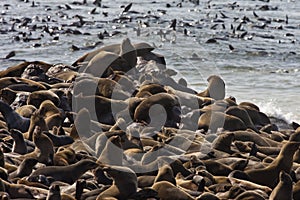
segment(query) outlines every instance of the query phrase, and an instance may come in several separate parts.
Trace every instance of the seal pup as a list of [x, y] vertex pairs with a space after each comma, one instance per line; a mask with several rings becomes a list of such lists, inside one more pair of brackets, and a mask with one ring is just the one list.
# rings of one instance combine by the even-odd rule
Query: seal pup
[[112, 198], [121, 200], [125, 200], [137, 192], [137, 185], [138, 187], [137, 181], [137, 177], [134, 171], [129, 168], [125, 167], [117, 166], [104, 166], [103, 169], [113, 180], [113, 184], [107, 189], [101, 193], [97, 196], [97, 200], [107, 199]]
[[208, 85], [207, 89], [202, 92], [198, 93], [197, 95], [204, 97], [210, 97], [216, 100], [221, 100], [225, 98], [225, 83], [222, 78], [216, 75], [212, 75], [208, 77], [207, 82], [208, 80]]
[[28, 178], [29, 181], [40, 175], [44, 175], [44, 176], [53, 178], [53, 180], [57, 181], [61, 181], [70, 184], [76, 183], [75, 182], [87, 171], [95, 168], [99, 165], [93, 161], [89, 159], [83, 159], [73, 164], [66, 166], [47, 166], [43, 168], [39, 168], [33, 172], [32, 172]]
[[28, 131], [28, 130], [30, 123], [30, 119], [22, 117], [15, 111], [6, 103], [2, 100], [0, 98], [0, 111], [2, 114], [4, 118], [9, 129], [15, 129], [19, 130], [24, 133], [24, 132]]
[[279, 175], [279, 182], [276, 187], [275, 187], [270, 195], [269, 199], [272, 200], [281, 200], [283, 199], [288, 200], [292, 200], [293, 198], [293, 182], [289, 174], [282, 170]]

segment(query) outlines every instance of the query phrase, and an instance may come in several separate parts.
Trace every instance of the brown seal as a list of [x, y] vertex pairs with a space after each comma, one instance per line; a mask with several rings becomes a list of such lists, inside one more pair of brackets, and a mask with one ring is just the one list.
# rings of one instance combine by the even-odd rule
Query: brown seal
[[17, 108], [16, 111], [18, 113], [22, 116], [28, 118], [32, 117], [30, 116], [38, 109], [35, 106], [31, 105], [24, 105], [22, 106]]
[[116, 165], [120, 166], [122, 165], [123, 157], [123, 151], [121, 143], [121, 137], [117, 135], [113, 136], [112, 136], [107, 140], [106, 145], [102, 151], [97, 161], [99, 163], [111, 165]]
[[248, 113], [244, 108], [236, 106], [231, 106], [224, 112], [227, 114], [235, 116], [239, 118], [243, 121], [247, 128], [249, 128], [257, 132], [259, 132], [257, 128], [254, 125]]
[[231, 145], [234, 139], [234, 134], [232, 133], [224, 133], [220, 135], [213, 141], [213, 145], [212, 143], [214, 149], [225, 152], [229, 154], [233, 154], [234, 152], [235, 151], [231, 150]]
[[84, 72], [90, 73], [96, 77], [100, 77], [104, 74], [106, 74], [107, 69], [110, 68], [114, 70], [127, 72], [128, 71], [133, 68], [136, 64], [137, 58], [136, 50], [135, 49], [128, 38], [127, 38], [122, 41], [121, 45], [118, 46], [120, 52], [118, 54], [114, 52], [104, 51], [100, 51], [89, 60]]
[[275, 187], [270, 195], [269, 199], [272, 200], [279, 200], [283, 199], [288, 200], [292, 200], [293, 198], [293, 183], [292, 179], [289, 174], [288, 175], [285, 171], [281, 171], [279, 175], [279, 182], [276, 187]]
[[51, 140], [47, 135], [43, 134], [40, 127], [38, 126], [36, 126], [34, 131], [33, 134], [33, 141], [36, 147], [35, 152], [32, 153], [37, 153], [37, 160], [42, 163], [47, 164], [53, 164], [54, 149], [53, 144]]
[[46, 200], [56, 200], [61, 199], [60, 189], [59, 185], [54, 184], [50, 186], [49, 189], [48, 194]]
[[77, 163], [66, 166], [48, 166], [43, 168], [39, 168], [32, 173], [30, 175], [28, 178], [29, 180], [39, 176], [39, 175], [43, 175], [47, 177], [51, 177], [56, 181], [61, 181], [67, 183], [72, 184], [82, 175], [87, 171], [95, 168], [99, 165], [95, 163], [95, 162], [88, 159], [84, 159], [77, 162]]
[[0, 111], [4, 118], [9, 129], [15, 129], [19, 130], [24, 133], [24, 132], [28, 131], [30, 120], [21, 116], [16, 112], [6, 103], [0, 99]]
[[75, 152], [72, 148], [68, 147], [60, 147], [54, 155], [53, 162], [54, 162], [53, 164], [57, 166], [66, 166], [71, 164], [75, 162], [76, 156]]
[[159, 168], [158, 173], [154, 181], [154, 183], [162, 181], [167, 181], [171, 183], [176, 186], [176, 180], [173, 174], [173, 170], [172, 169], [168, 164], [165, 164]]
[[154, 184], [153, 183], [152, 189], [153, 189], [158, 192], [158, 195], [161, 200], [194, 200], [194, 197], [193, 197], [186, 192], [173, 185], [173, 184], [167, 181], [161, 181]]
[[159, 93], [166, 93], [167, 91], [164, 87], [163, 85], [155, 83], [151, 83], [153, 84], [146, 84], [141, 86], [138, 91], [135, 95], [137, 97], [141, 98], [145, 97], [145, 94], [149, 94], [151, 95]]
[[0, 71], [0, 77], [20, 77], [27, 66], [31, 64], [37, 65], [41, 66], [44, 70], [45, 71], [46, 71], [53, 65], [44, 62], [38, 61], [35, 61], [31, 62], [24, 62], [20, 64], [10, 67], [2, 71]]
[[[76, 66], [81, 64], [84, 62], [88, 62], [99, 53], [103, 51], [108, 52], [110, 52], [119, 55], [123, 55], [124, 49], [122, 53], [121, 52], [120, 44], [111, 44], [113, 45], [108, 45], [99, 49], [96, 50], [88, 53], [84, 55], [72, 64], [74, 66]], [[150, 52], [155, 49], [152, 46], [146, 43], [142, 42], [143, 43], [137, 43], [133, 44], [133, 46], [136, 52], [136, 56], [142, 56], [149, 53]], [[122, 42], [126, 41], [126, 39]], [[127, 51], [128, 53], [128, 50]]]
[[60, 100], [58, 96], [53, 92], [50, 90], [39, 90], [41, 91], [36, 91], [31, 93], [28, 98], [27, 100], [27, 104], [29, 105], [33, 105], [37, 108], [39, 108], [42, 102], [46, 100], [48, 100], [52, 101], [55, 105], [59, 105], [60, 104]]
[[264, 126], [270, 124], [271, 124], [271, 122], [268, 116], [265, 114], [259, 111], [254, 108], [249, 106], [246, 106], [242, 105], [244, 106], [239, 105], [239, 107], [241, 107], [245, 109], [250, 117], [254, 125], [259, 126]]
[[33, 168], [38, 162], [38, 160], [34, 158], [26, 158], [19, 164], [21, 165], [19, 165], [17, 170], [9, 174], [9, 178], [11, 179], [16, 178], [22, 178], [26, 176], [29, 176], [31, 173]]
[[44, 113], [43, 109], [38, 109], [40, 110], [36, 110], [32, 115], [30, 119], [30, 125], [26, 134], [24, 134], [24, 137], [29, 140], [32, 140], [33, 136], [33, 133], [36, 126], [40, 126], [39, 127], [42, 133], [44, 131], [49, 131], [49, 129], [44, 118]]
[[9, 88], [4, 88], [0, 90], [0, 98], [10, 105], [13, 103], [16, 98], [17, 94], [17, 92]]
[[113, 184], [106, 190], [101, 193], [97, 196], [97, 200], [113, 198], [115, 199], [124, 200], [128, 199], [129, 197], [137, 192], [137, 177], [134, 171], [126, 167], [116, 166], [106, 166], [102, 168], [105, 172], [109, 174], [109, 176], [113, 178]]
[[202, 193], [198, 198], [197, 196], [196, 200], [220, 200], [218, 197], [213, 194], [208, 192], [206, 192]]
[[299, 147], [299, 142], [290, 141], [283, 145], [283, 146], [278, 156], [266, 168], [256, 169], [250, 169], [245, 171], [249, 178], [249, 181], [259, 184], [267, 186], [271, 188], [274, 188], [277, 184], [280, 171], [285, 171], [286, 173], [290, 173], [292, 167], [293, 161], [293, 156], [295, 152]]
[[242, 120], [234, 116], [222, 113], [223, 112], [217, 112], [210, 111], [206, 112], [199, 117], [198, 124], [198, 129], [203, 129], [206, 131], [210, 130], [214, 133], [218, 131], [217, 130], [218, 128], [222, 128], [226, 130], [232, 131], [241, 130], [245, 130], [246, 128], [246, 126]]
[[21, 154], [26, 154], [27, 152], [27, 146], [24, 140], [23, 133], [16, 129], [11, 129], [10, 132], [12, 134], [10, 134], [14, 141], [12, 151], [13, 152]]
[[216, 100], [220, 100], [224, 99], [225, 95], [225, 84], [221, 77], [220, 77], [216, 75], [212, 75], [208, 77], [207, 82], [208, 80], [208, 85], [207, 89], [202, 92], [198, 93], [199, 96], [206, 97], [210, 97]]
[[298, 180], [293, 186], [293, 198], [296, 200], [296, 199], [300, 199], [300, 180]]
[[257, 192], [255, 191], [246, 191], [242, 193], [237, 196], [234, 200], [241, 200], [250, 199], [261, 200], [265, 200], [264, 196], [263, 196]]
[[[168, 94], [164, 93], [160, 93], [151, 96], [146, 99], [139, 104], [136, 109], [134, 115], [134, 120], [136, 121], [149, 123], [154, 124], [152, 125], [159, 124], [164, 125], [162, 121], [160, 120], [166, 120], [165, 122], [165, 126], [173, 127], [177, 127], [177, 123], [181, 122], [180, 121], [180, 105], [177, 98], [175, 96]], [[150, 115], [153, 115], [151, 119]], [[163, 115], [165, 112], [166, 116]], [[153, 111], [151, 112], [148, 111]]]

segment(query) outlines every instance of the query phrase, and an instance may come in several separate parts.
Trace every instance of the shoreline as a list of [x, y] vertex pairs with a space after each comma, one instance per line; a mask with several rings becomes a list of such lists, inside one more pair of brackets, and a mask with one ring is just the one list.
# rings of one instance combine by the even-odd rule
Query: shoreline
[[[1, 92], [1, 112], [4, 118], [2, 125], [2, 146], [3, 160], [4, 176], [0, 179], [4, 186], [4, 195], [14, 198], [59, 198], [63, 196], [71, 199], [75, 197], [101, 199], [105, 198], [134, 199], [154, 198], [159, 199], [178, 199], [183, 196], [187, 199], [200, 199], [208, 195], [218, 199], [241, 198], [245, 196], [266, 199], [271, 196], [283, 195], [276, 185], [281, 188], [282, 180], [277, 177], [286, 176], [289, 184], [300, 184], [298, 178], [288, 174], [296, 173], [299, 160], [296, 156], [299, 150], [300, 125], [296, 123], [289, 125], [279, 120], [267, 117], [258, 106], [250, 102], [236, 102], [235, 98], [225, 93], [226, 82], [220, 76], [214, 75], [207, 78], [206, 90], [195, 91], [187, 87], [187, 80], [181, 79], [177, 82], [172, 77], [177, 73], [166, 65], [164, 56], [156, 53], [155, 48], [146, 43], [133, 43], [126, 37], [121, 44], [107, 46], [79, 57], [73, 66], [35, 62], [24, 63], [0, 72]], [[23, 161], [29, 158], [35, 160], [32, 165], [33, 170], [21, 174], [15, 171]], [[283, 190], [296, 199], [299, 191], [296, 186], [291, 190]], [[271, 173], [262, 182], [255, 173]], [[11, 187], [26, 188], [25, 192], [12, 193]], [[281, 158], [288, 167], [277, 164]], [[93, 184], [92, 188], [80, 184], [83, 182]], [[240, 190], [236, 193], [225, 193], [235, 188]], [[21, 94], [21, 98], [14, 99], [16, 93]], [[175, 191], [172, 193], [166, 192], [170, 189]], [[113, 181], [104, 174], [109, 174]], [[222, 190], [222, 184], [227, 184]]]

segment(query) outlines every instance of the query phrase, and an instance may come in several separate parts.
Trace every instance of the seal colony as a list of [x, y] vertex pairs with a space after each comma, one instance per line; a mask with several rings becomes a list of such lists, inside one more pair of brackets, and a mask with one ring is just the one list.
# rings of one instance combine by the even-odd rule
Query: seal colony
[[1, 198], [6, 199], [137, 199], [186, 200], [195, 199], [300, 199], [300, 182], [299, 169], [300, 125], [295, 122], [287, 129], [280, 128], [275, 121], [260, 111], [258, 106], [250, 102], [241, 102], [225, 93], [225, 82], [220, 76], [212, 75], [207, 79], [209, 85], [201, 91], [196, 91], [188, 87], [187, 81], [182, 79], [177, 82], [173, 77], [176, 72], [167, 68], [165, 58], [155, 52], [155, 48], [145, 42], [132, 44], [126, 37], [121, 43], [103, 47], [80, 57], [71, 66], [63, 64], [50, 64], [39, 61], [22, 63], [0, 72], [1, 149], [0, 154], [0, 182]]

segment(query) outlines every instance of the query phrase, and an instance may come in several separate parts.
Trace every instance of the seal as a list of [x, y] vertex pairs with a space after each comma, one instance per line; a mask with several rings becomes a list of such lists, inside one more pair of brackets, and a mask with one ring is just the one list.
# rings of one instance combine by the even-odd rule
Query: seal
[[75, 162], [76, 158], [76, 155], [74, 150], [70, 147], [65, 147], [67, 148], [61, 147], [60, 147], [54, 155], [53, 159], [54, 163], [53, 164], [57, 166], [66, 166], [70, 164]]
[[23, 134], [18, 130], [16, 129], [11, 129], [10, 132], [10, 134], [14, 141], [12, 151], [13, 152], [20, 154], [22, 154], [22, 155], [27, 153], [27, 146], [24, 140]]
[[233, 154], [235, 152], [231, 150], [231, 145], [234, 139], [234, 134], [232, 133], [224, 133], [220, 135], [214, 140], [213, 144], [212, 144], [214, 149], [225, 152], [229, 154]]
[[239, 105], [239, 107], [241, 107], [245, 109], [250, 117], [254, 125], [258, 126], [262, 126], [262, 127], [266, 125], [271, 124], [271, 122], [267, 115], [261, 112], [256, 110], [256, 109], [249, 106]]
[[246, 126], [242, 120], [234, 116], [219, 112], [208, 111], [201, 115], [200, 116], [198, 122], [198, 129], [203, 129], [207, 132], [209, 130], [214, 133], [217, 132], [218, 128], [222, 128], [226, 130], [233, 131], [242, 130], [246, 130], [247, 127]]
[[292, 167], [293, 161], [293, 156], [296, 151], [299, 147], [299, 142], [290, 141], [283, 145], [283, 146], [279, 154], [266, 168], [256, 169], [251, 169], [245, 170], [246, 175], [248, 176], [249, 181], [259, 184], [267, 186], [271, 188], [274, 188], [277, 184], [280, 171], [285, 171], [286, 173], [290, 173]]
[[40, 127], [38, 126], [36, 126], [34, 131], [33, 134], [33, 141], [36, 147], [35, 152], [32, 153], [37, 153], [37, 159], [38, 161], [47, 165], [48, 164], [53, 164], [54, 149], [53, 144], [51, 140], [47, 135], [43, 134]]
[[243, 121], [247, 128], [249, 128], [257, 132], [259, 132], [259, 131], [254, 125], [247, 111], [243, 108], [236, 106], [230, 106], [230, 107], [226, 109], [225, 113], [231, 115], [235, 116], [239, 118]]
[[[119, 55], [123, 55], [124, 49], [122, 53], [121, 52], [120, 44], [112, 44], [114, 45], [109, 45], [88, 53], [76, 60], [72, 65], [72, 66], [76, 66], [81, 64], [85, 62], [88, 62], [99, 53], [103, 51], [108, 52], [110, 52]], [[141, 42], [142, 43], [137, 43], [133, 44], [134, 49], [136, 52], [136, 56], [145, 56], [143, 55], [150, 53], [153, 49], [154, 51], [154, 47], [153, 47], [147, 43]], [[128, 42], [126, 38], [122, 43]]]
[[26, 176], [29, 176], [32, 172], [33, 168], [38, 162], [38, 160], [34, 158], [25, 158], [20, 164], [17, 169], [17, 170], [9, 174], [9, 178], [11, 179], [16, 178], [22, 178]]
[[122, 41], [121, 45], [119, 45], [119, 54], [109, 51], [100, 51], [97, 53], [89, 60], [84, 72], [89, 73], [97, 77], [101, 77], [102, 75], [107, 73], [105, 72], [109, 67], [113, 70], [126, 72], [135, 67], [137, 60], [137, 54], [135, 49], [128, 38], [127, 38]]
[[149, 94], [150, 92], [150, 96], [151, 95], [159, 93], [167, 93], [167, 90], [165, 89], [163, 85], [155, 83], [150, 83], [152, 84], [146, 84], [141, 86], [138, 91], [135, 95], [135, 97], [143, 98], [145, 94]]
[[9, 88], [4, 88], [0, 90], [0, 96], [2, 99], [3, 100], [8, 104], [10, 105], [14, 102], [15, 98], [16, 100], [17, 92]]
[[[154, 126], [156, 123], [170, 127], [177, 127], [177, 123], [181, 122], [180, 121], [180, 116], [181, 112], [180, 105], [177, 98], [174, 96], [169, 94], [163, 93], [158, 93], [160, 94], [155, 94], [149, 97], [140, 103], [136, 108], [134, 115], [134, 120], [140, 122], [145, 122], [149, 124], [151, 122]], [[161, 124], [161, 120], [165, 118], [165, 116], [158, 117], [163, 113], [166, 113], [166, 119], [165, 124]], [[151, 119], [149, 115], [152, 114], [148, 112], [152, 110], [154, 112], [152, 113], [153, 117]], [[153, 105], [157, 104], [161, 106], [160, 107], [156, 106]], [[161, 107], [162, 107], [166, 110], [164, 112]]]
[[198, 93], [197, 95], [204, 97], [210, 97], [216, 100], [221, 100], [225, 98], [225, 83], [222, 78], [216, 75], [212, 75], [207, 78], [208, 84], [207, 89], [206, 89], [202, 92]]
[[46, 71], [53, 65], [44, 62], [38, 61], [34, 61], [32, 62], [23, 62], [19, 64], [8, 68], [2, 71], [0, 71], [0, 77], [20, 77], [24, 71], [27, 66], [31, 64], [37, 65], [41, 66], [44, 70], [45, 71]]
[[167, 181], [159, 181], [161, 182], [154, 183], [152, 187], [157, 193], [158, 191], [158, 195], [161, 200], [194, 200], [194, 197], [193, 197], [186, 192], [173, 185], [173, 184]]
[[32, 172], [28, 178], [29, 181], [39, 176], [40, 175], [44, 175], [44, 176], [53, 178], [56, 181], [61, 181], [66, 183], [71, 184], [75, 183], [81, 175], [82, 175], [87, 171], [95, 168], [99, 165], [93, 161], [89, 159], [83, 159], [73, 164], [66, 166], [47, 166], [43, 168], [39, 168], [33, 172]]
[[32, 115], [30, 119], [30, 125], [28, 129], [28, 133], [27, 131], [24, 135], [24, 137], [27, 139], [32, 141], [33, 135], [34, 130], [37, 125], [39, 127], [41, 132], [45, 131], [49, 131], [49, 129], [44, 118], [44, 113], [43, 109], [38, 109], [40, 110], [36, 110]]
[[97, 200], [107, 199], [112, 198], [121, 200], [125, 200], [129, 198], [129, 197], [137, 192], [137, 185], [138, 187], [137, 181], [137, 177], [134, 171], [126, 167], [116, 166], [106, 166], [102, 168], [113, 179], [113, 184], [106, 190], [101, 193], [97, 196]]
[[173, 170], [172, 169], [169, 165], [165, 164], [159, 168], [158, 173], [154, 181], [154, 183], [156, 183], [160, 181], [167, 181], [171, 183], [176, 186], [176, 180], [173, 174]]
[[39, 90], [41, 91], [36, 91], [31, 93], [28, 97], [27, 102], [28, 105], [32, 105], [36, 107], [37, 108], [39, 108], [42, 102], [46, 100], [48, 100], [52, 101], [55, 105], [59, 105], [60, 104], [60, 100], [59, 98], [55, 93], [50, 90]]
[[46, 200], [54, 200], [61, 199], [60, 189], [59, 185], [55, 184], [54, 184], [50, 186], [49, 189], [48, 194]]
[[123, 151], [121, 141], [121, 137], [117, 135], [113, 136], [111, 136], [107, 141], [105, 146], [100, 155], [97, 161], [97, 163], [99, 163], [111, 165], [116, 165], [120, 166], [122, 165], [123, 157]]
[[2, 100], [0, 98], [0, 111], [2, 114], [6, 122], [8, 128], [11, 129], [15, 129], [19, 130], [24, 133], [24, 132], [28, 131], [28, 130], [30, 123], [30, 119], [26, 118], [21, 116], [15, 111], [6, 103]]
[[37, 109], [35, 106], [31, 105], [25, 105], [18, 107], [16, 110], [16, 112], [20, 114], [22, 116], [26, 118], [30, 118], [31, 116]]
[[218, 197], [213, 194], [212, 194], [208, 192], [206, 192], [202, 193], [198, 198], [197, 196], [196, 200], [220, 200]]
[[261, 200], [265, 200], [265, 199], [262, 195], [255, 191], [246, 191], [238, 195], [235, 199], [236, 200], [241, 200], [250, 199]]
[[293, 198], [293, 183], [292, 179], [289, 174], [288, 175], [285, 171], [281, 171], [279, 175], [279, 182], [276, 187], [275, 187], [270, 195], [269, 199], [272, 200], [282, 200], [280, 199], [292, 200]]
[[299, 199], [300, 197], [300, 180], [296, 182], [293, 186], [293, 198], [295, 199]]

